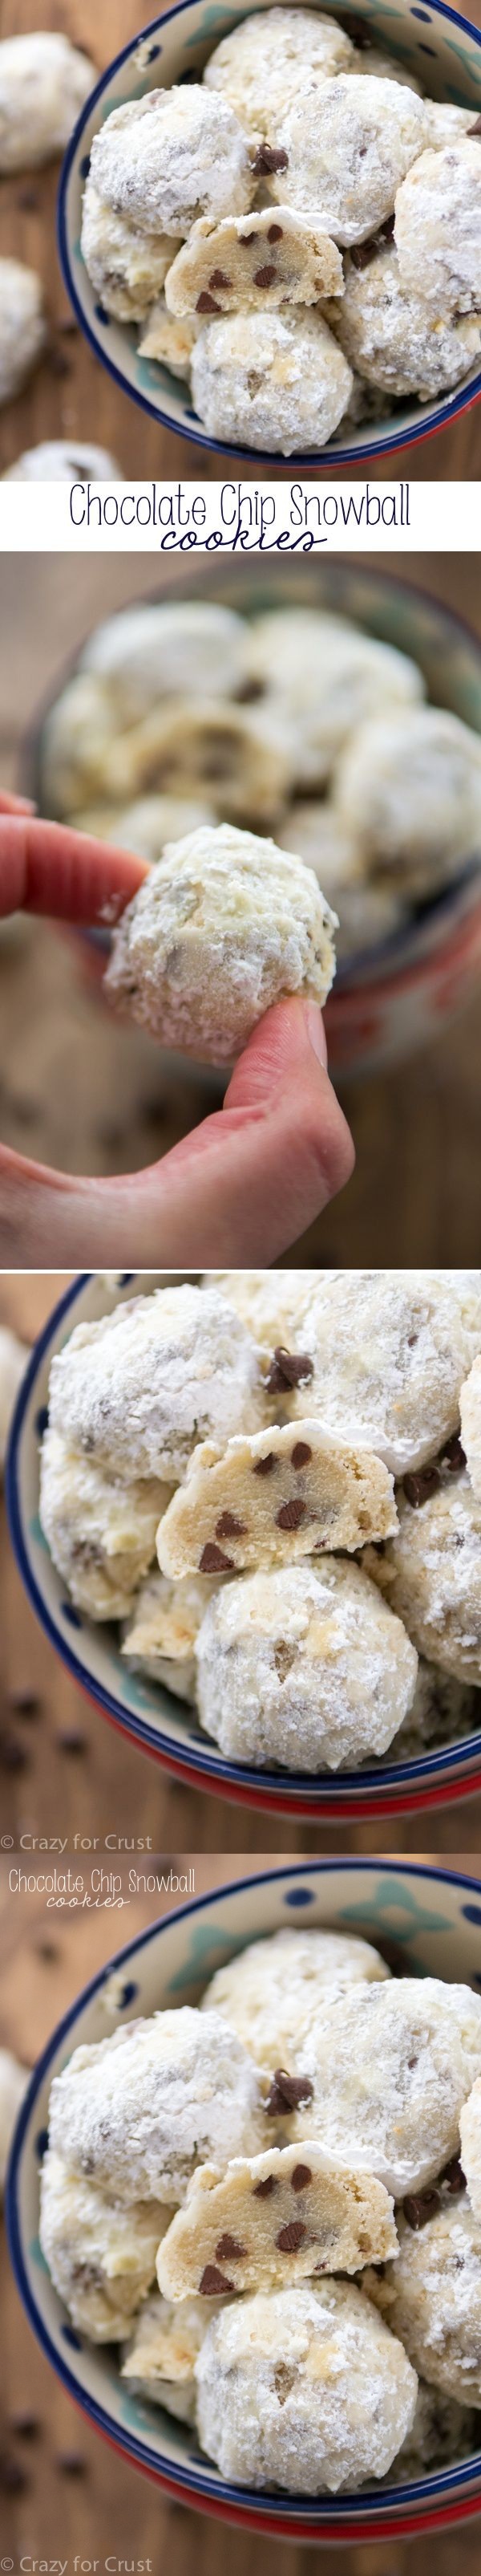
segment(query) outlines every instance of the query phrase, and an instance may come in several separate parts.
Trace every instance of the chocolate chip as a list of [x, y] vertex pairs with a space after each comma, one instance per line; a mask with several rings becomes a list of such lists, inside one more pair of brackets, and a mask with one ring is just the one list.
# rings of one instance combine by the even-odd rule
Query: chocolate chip
[[2, 1770], [13, 1773], [27, 1768], [29, 1759], [24, 1747], [13, 1738], [6, 1736], [0, 1741], [0, 1766]]
[[283, 227], [277, 223], [273, 223], [268, 229], [267, 238], [270, 243], [277, 241], [283, 238]]
[[237, 2240], [226, 2232], [219, 2240], [215, 2248], [216, 2260], [222, 2261], [227, 2259], [238, 2260], [244, 2257], [249, 2249], [235, 2241]]
[[311, 1377], [314, 1372], [314, 1363], [308, 1354], [291, 1353], [282, 1346], [275, 1346], [273, 1359], [271, 1363], [266, 1383], [267, 1392], [274, 1393], [281, 1391], [286, 1387], [294, 1387]]
[[466, 2190], [466, 2178], [462, 2168], [459, 2156], [455, 2155], [450, 2160], [444, 2169], [440, 2177], [441, 2182], [446, 2185], [450, 2196], [457, 2196]]
[[301, 1497], [293, 1497], [281, 1508], [276, 1516], [276, 1525], [283, 1530], [297, 1530], [304, 1516], [306, 1507]]
[[272, 2116], [285, 2111], [295, 2109], [313, 2099], [314, 2088], [311, 2079], [307, 2076], [293, 2076], [287, 2071], [280, 2068], [275, 2070], [266, 2107], [267, 2115]]
[[81, 1730], [72, 1726], [58, 1731], [55, 1740], [60, 1750], [75, 1757], [82, 1756], [88, 1749], [88, 1740]]
[[231, 1536], [243, 1535], [246, 1531], [246, 1525], [241, 1523], [231, 1512], [225, 1510], [221, 1515], [216, 1525], [216, 1538], [220, 1539]]
[[196, 310], [201, 313], [205, 312], [214, 314], [219, 313], [221, 309], [213, 297], [207, 290], [203, 290], [199, 296], [196, 303]]
[[442, 1463], [450, 1474], [459, 1473], [466, 1465], [466, 1456], [458, 1434], [454, 1434], [444, 1447], [442, 1454]]
[[278, 2248], [281, 2252], [289, 2254], [297, 2251], [305, 2236], [306, 2230], [302, 2222], [292, 2221], [281, 2229], [275, 2241]]
[[281, 1683], [286, 1679], [296, 1660], [297, 1647], [289, 1644], [285, 1641], [281, 1641], [279, 1645], [274, 1651], [273, 1659], [277, 1675]]
[[312, 2169], [307, 2165], [300, 2163], [295, 2167], [291, 2176], [291, 2186], [295, 2193], [300, 2191], [312, 2181]]
[[[388, 245], [393, 237], [395, 218], [393, 214], [386, 218], [375, 234], [365, 241], [360, 242], [351, 247], [351, 261], [357, 270], [363, 270], [375, 257], [380, 249]], [[410, 1339], [410, 1347], [416, 1339], [413, 1335]]]
[[69, 2450], [58, 2455], [56, 2465], [63, 2475], [77, 2477], [84, 2477], [87, 2472], [87, 2464], [85, 2458], [79, 2453], [73, 2450]]
[[8, 1707], [16, 1714], [25, 1718], [32, 1719], [38, 1716], [41, 1704], [37, 1695], [28, 1687], [10, 1688], [8, 1695]]
[[263, 697], [265, 693], [263, 681], [253, 678], [246, 678], [242, 684], [237, 690], [236, 695], [237, 703], [251, 703]]
[[253, 164], [254, 175], [259, 175], [275, 173], [288, 167], [288, 153], [283, 147], [274, 147], [265, 142], [260, 144], [257, 150]]
[[253, 2188], [253, 2196], [259, 2197], [265, 2199], [271, 2196], [278, 2189], [278, 2179], [273, 2175], [268, 2175]]
[[214, 270], [209, 279], [209, 287], [212, 289], [230, 289], [233, 281], [219, 268]]
[[233, 2291], [234, 2285], [215, 2265], [206, 2265], [199, 2286], [200, 2294], [214, 2296]]
[[230, 1559], [220, 1548], [212, 1542], [207, 1542], [204, 1547], [199, 1562], [199, 1572], [209, 1574], [234, 1569], [234, 1560]]
[[406, 1498], [413, 1508], [417, 1509], [438, 1490], [440, 1483], [440, 1475], [437, 1467], [426, 1467], [418, 1472], [405, 1475], [402, 1481], [403, 1490]]
[[296, 1471], [310, 1462], [312, 1458], [312, 1449], [308, 1444], [302, 1441], [297, 1441], [291, 1454], [291, 1462]]
[[24, 2490], [27, 2485], [27, 2480], [23, 2466], [12, 2457], [3, 2454], [0, 2458], [0, 2488], [4, 2491], [13, 2494]]
[[440, 2207], [440, 2198], [437, 2190], [427, 2190], [426, 2192], [407, 2196], [403, 2201], [403, 2210], [407, 2221], [412, 2230], [417, 2232], [427, 2224], [437, 2213]]
[[12, 2432], [17, 2438], [27, 2440], [34, 2440], [38, 2435], [41, 2429], [39, 2419], [30, 2412], [25, 2410], [12, 2415], [9, 2420]]
[[278, 1461], [274, 1453], [270, 1452], [260, 1457], [254, 1464], [253, 1470], [254, 1474], [261, 1476], [266, 1476], [278, 1467]]
[[259, 289], [268, 289], [275, 281], [277, 273], [274, 265], [265, 264], [254, 275], [254, 282]]

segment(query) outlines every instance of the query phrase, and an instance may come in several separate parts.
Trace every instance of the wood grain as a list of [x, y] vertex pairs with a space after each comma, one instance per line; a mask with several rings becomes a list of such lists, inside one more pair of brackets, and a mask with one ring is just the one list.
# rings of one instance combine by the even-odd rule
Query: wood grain
[[[43, 279], [51, 333], [50, 349], [24, 392], [0, 414], [0, 471], [13, 462], [24, 448], [59, 437], [94, 440], [114, 454], [123, 475], [143, 480], [193, 476], [215, 481], [223, 472], [222, 452], [209, 453], [162, 429], [122, 393], [89, 349], [73, 318], [55, 252], [55, 213], [58, 167], [0, 182], [0, 256], [15, 254], [36, 269]], [[101, 10], [94, 0], [3, 0], [1, 33], [5, 36], [47, 24], [66, 33], [88, 53], [100, 71], [138, 31], [143, 19], [135, 0], [102, 0]], [[411, 480], [466, 480], [481, 474], [481, 407], [478, 402], [449, 427], [374, 464], [375, 479], [388, 481], [409, 474]], [[256, 458], [240, 468], [245, 481], [258, 478]], [[350, 480], [365, 479], [364, 465], [344, 469]], [[470, 15], [476, 25], [480, 24], [480, 0], [470, 0]], [[275, 471], [285, 475], [284, 460]], [[343, 469], [336, 466], [336, 475], [343, 480]]]
[[[152, 1040], [132, 1026], [120, 1026], [103, 1005], [85, 944], [62, 937], [47, 924], [22, 924], [0, 939], [0, 1131], [5, 1143], [63, 1170], [104, 1174], [150, 1164], [202, 1119], [222, 1095], [216, 1078], [181, 1063], [175, 1071]], [[300, 1260], [340, 1263], [475, 1262], [481, 1255], [481, 1204], [478, 1182], [481, 1073], [481, 1015], [476, 1001], [434, 1044], [402, 1065], [342, 1087], [342, 1098], [356, 1142], [357, 1166], [348, 1189], [296, 1248]], [[6, 556], [0, 561], [0, 775], [7, 786], [25, 780], [25, 739], [37, 717], [39, 701], [56, 687], [89, 628], [111, 610], [162, 589], [162, 570], [147, 557]], [[383, 556], [383, 568], [425, 587], [480, 629], [478, 556]], [[216, 578], [206, 557], [204, 597]], [[169, 582], [179, 574], [181, 567], [169, 565]]]
[[[198, 1854], [282, 1851], [331, 1853], [338, 1843], [345, 1851], [367, 1853], [378, 1849], [383, 1823], [339, 1829], [282, 1820], [181, 1784], [110, 1726], [97, 1707], [79, 1693], [30, 1610], [10, 1545], [5, 1512], [0, 1503], [0, 1800], [2, 1827], [19, 1843], [22, 1833], [66, 1836], [70, 1848], [75, 1834], [102, 1842], [109, 1833], [135, 1838], [150, 1836], [153, 1851], [191, 1848]], [[402, 1818], [387, 1826], [392, 1850], [418, 1851], [420, 1843], [447, 1851], [465, 1843], [481, 1845], [481, 1800], [479, 1796]], [[29, 1341], [43, 1325], [66, 1284], [64, 1274], [19, 1276], [0, 1279], [0, 1317]]]
[[[107, 2447], [71, 2403], [37, 2345], [17, 2294], [0, 2224], [0, 2291], [4, 2377], [0, 2422], [1, 2557], [12, 2556], [16, 2576], [20, 2560], [62, 2560], [72, 2576], [74, 2556], [82, 2562], [82, 2576], [104, 2576], [106, 2557], [126, 2576], [144, 2568], [150, 2576], [192, 2576], [223, 2576], [228, 2556], [229, 2576], [278, 2576], [304, 2576], [306, 2557], [302, 2549], [283, 2545], [281, 2557], [275, 2543], [236, 2532], [164, 2500], [159, 2490]], [[53, 1919], [35, 1899], [13, 1905], [0, 1886], [0, 1956], [1, 1996], [0, 2043], [12, 2044], [27, 2063], [41, 2049], [59, 2018], [89, 1976], [150, 1917], [141, 1903], [123, 1919], [124, 1935], [107, 1915]], [[391, 2538], [388, 2544], [345, 2551], [341, 2559], [345, 2576], [425, 2576], [427, 2542], [409, 2543]], [[479, 2523], [435, 2538], [436, 2576], [476, 2576], [479, 2563]], [[224, 1865], [205, 1865], [196, 1858], [197, 1894], [231, 1873]], [[316, 2559], [325, 2576], [339, 2576], [339, 2552], [326, 2548]], [[476, 1874], [477, 1856], [461, 1854], [460, 1865]], [[18, 2428], [22, 2421], [31, 2424], [30, 2436]], [[17, 2476], [16, 2490], [7, 2482]]]

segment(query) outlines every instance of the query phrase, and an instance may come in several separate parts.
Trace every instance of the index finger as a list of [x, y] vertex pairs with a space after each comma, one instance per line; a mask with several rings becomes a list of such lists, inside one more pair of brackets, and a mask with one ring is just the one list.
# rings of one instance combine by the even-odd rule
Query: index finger
[[92, 927], [113, 926], [149, 871], [146, 861], [62, 824], [50, 822], [17, 810], [13, 813], [0, 810], [0, 917], [22, 910]]

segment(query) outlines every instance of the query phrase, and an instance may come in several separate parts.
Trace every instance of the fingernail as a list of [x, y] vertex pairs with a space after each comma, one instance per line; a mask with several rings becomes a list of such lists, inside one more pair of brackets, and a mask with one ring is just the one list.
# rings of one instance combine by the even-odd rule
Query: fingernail
[[321, 1011], [314, 1002], [307, 1002], [304, 1007], [304, 1015], [306, 1028], [313, 1051], [325, 1070], [327, 1067], [327, 1048], [323, 1021]]

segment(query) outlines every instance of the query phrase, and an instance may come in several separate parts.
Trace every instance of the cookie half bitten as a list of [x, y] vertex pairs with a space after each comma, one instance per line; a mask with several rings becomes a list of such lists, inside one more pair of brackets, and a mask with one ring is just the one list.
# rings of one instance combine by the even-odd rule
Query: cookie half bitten
[[372, 1452], [331, 1437], [317, 1419], [305, 1418], [301, 1434], [292, 1422], [229, 1440], [223, 1453], [209, 1441], [195, 1449], [182, 1492], [174, 1497], [158, 1529], [157, 1550], [162, 1571], [170, 1575], [228, 1573], [293, 1564], [296, 1557], [355, 1550], [396, 1530], [397, 1518], [392, 1475]]

